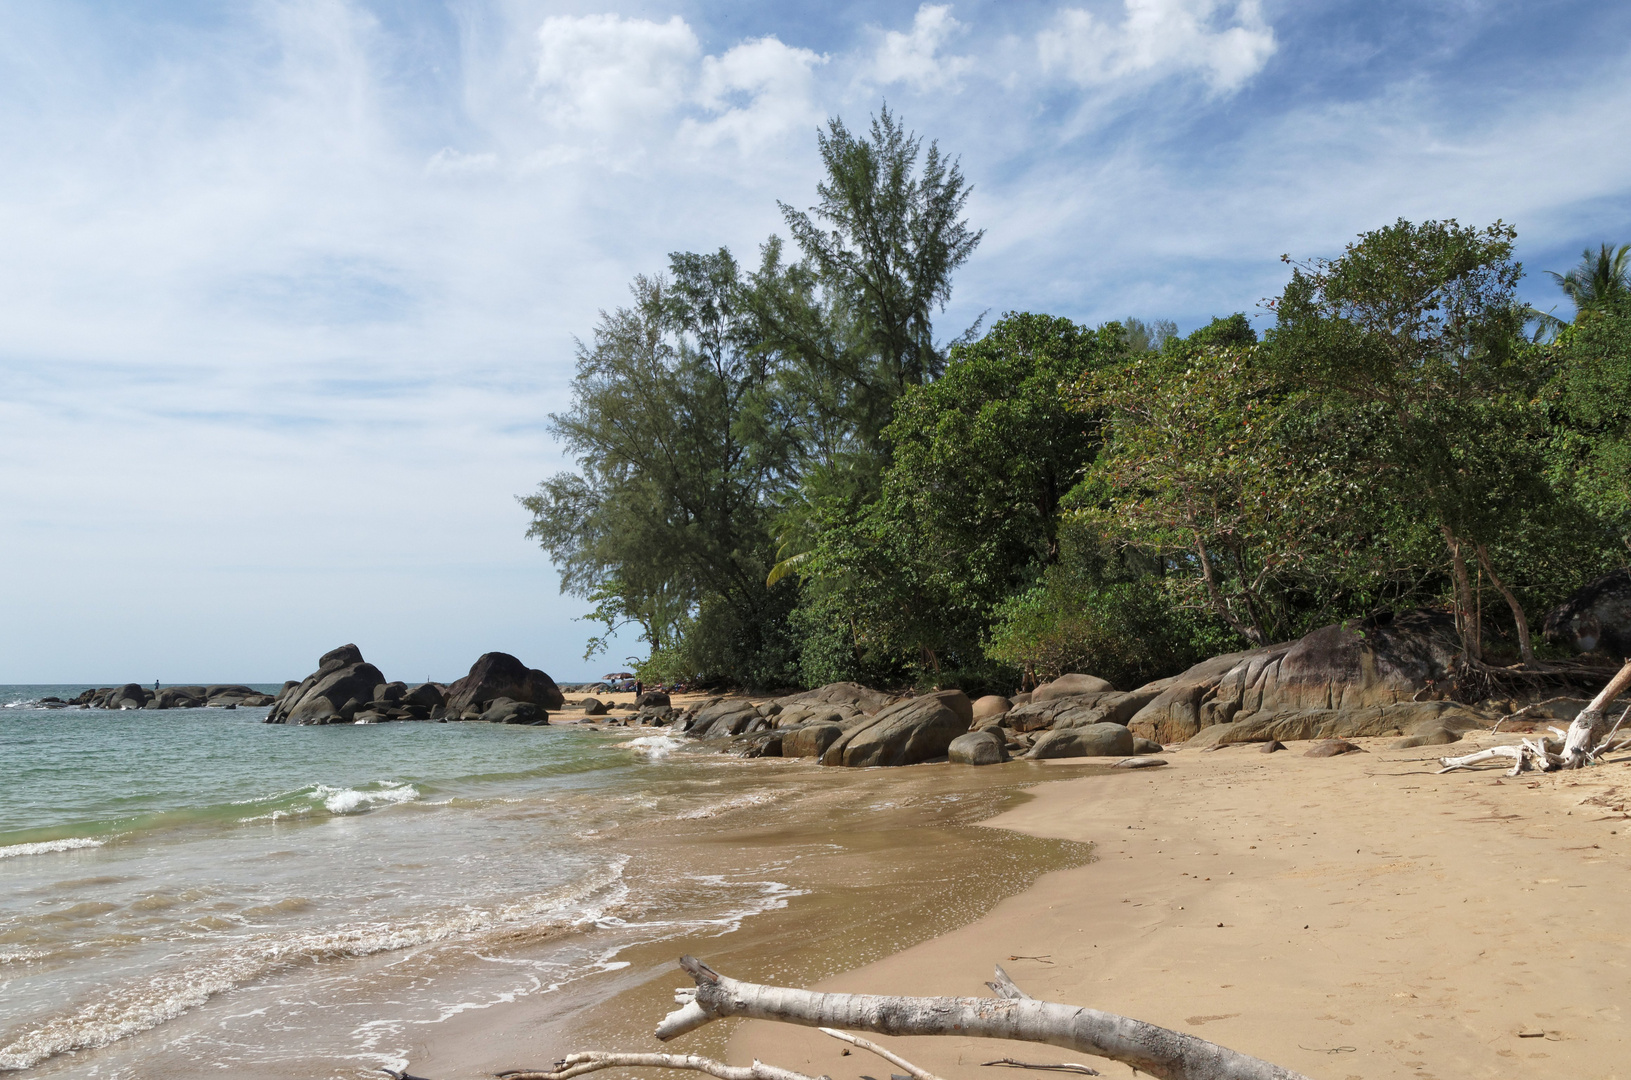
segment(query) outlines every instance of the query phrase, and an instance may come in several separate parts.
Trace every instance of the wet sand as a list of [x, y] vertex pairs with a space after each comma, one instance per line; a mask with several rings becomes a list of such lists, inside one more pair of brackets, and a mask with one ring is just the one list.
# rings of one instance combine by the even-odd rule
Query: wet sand
[[[1451, 748], [1386, 749], [1388, 740], [1357, 740], [1370, 752], [1310, 760], [1302, 743], [1270, 756], [1253, 746], [1169, 754], [1170, 766], [1107, 783], [1103, 777], [1064, 780], [1034, 789], [1034, 798], [988, 823], [1017, 833], [1097, 845], [1091, 864], [1053, 872], [968, 925], [812, 985], [830, 991], [941, 995], [979, 994], [997, 962], [1032, 996], [1110, 1010], [1190, 1032], [1318, 1078], [1534, 1077], [1619, 1078], [1631, 1076], [1631, 936], [1626, 899], [1631, 893], [1631, 755], [1581, 773], [1505, 778], [1498, 772], [1434, 774], [1439, 752], [1466, 753], [1497, 740], [1478, 734]], [[835, 1080], [888, 1076], [892, 1066], [806, 1029], [757, 1022], [741, 1026], [728, 1046], [731, 1061], [762, 1060]], [[958, 1038], [881, 1040], [916, 1063], [947, 1077], [1017, 1075], [980, 1064], [1005, 1055], [1036, 1063], [1084, 1059], [1053, 1048]], [[733, 977], [759, 979], [763, 972], [734, 959], [716, 966]], [[1107, 1076], [1130, 1076], [1127, 1066], [1090, 1059]], [[707, 1029], [672, 1046], [690, 1050]]]
[[[674, 938], [622, 950], [615, 959], [629, 966], [592, 976], [559, 991], [449, 1018], [426, 1029], [410, 1055], [410, 1072], [439, 1080], [467, 1080], [507, 1069], [544, 1064], [580, 1048], [658, 1049], [650, 1030], [672, 1006], [673, 989], [686, 981], [674, 961], [684, 951], [703, 957], [724, 970], [801, 986], [873, 962], [977, 919], [1004, 897], [1022, 892], [1050, 871], [1086, 863], [1092, 846], [978, 824], [1027, 799], [1027, 789], [1063, 774], [1098, 777], [1103, 783], [1125, 784], [1128, 774], [1110, 772], [1104, 762], [1078, 762], [1062, 769], [1031, 762], [981, 770], [934, 765], [872, 770], [822, 769], [811, 761], [741, 761], [742, 787], [782, 789], [775, 803], [733, 807], [712, 818], [653, 828], [632, 848], [636, 865], [678, 877], [715, 875], [735, 880], [772, 878], [795, 891], [784, 907], [749, 917], [734, 931]], [[733, 1024], [718, 1024], [687, 1038], [685, 1051], [722, 1055]]]

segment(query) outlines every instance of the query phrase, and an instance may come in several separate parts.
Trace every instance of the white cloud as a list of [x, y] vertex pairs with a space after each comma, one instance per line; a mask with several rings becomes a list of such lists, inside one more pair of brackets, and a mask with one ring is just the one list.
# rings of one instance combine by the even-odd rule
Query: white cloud
[[814, 102], [813, 69], [826, 59], [811, 50], [790, 47], [771, 35], [741, 43], [718, 57], [707, 57], [702, 61], [698, 102], [714, 116], [695, 125], [694, 131], [701, 142], [710, 144], [731, 137], [743, 146], [755, 145], [798, 128], [807, 128], [822, 117]]
[[691, 92], [700, 47], [695, 34], [682, 17], [675, 15], [665, 23], [608, 14], [546, 18], [538, 32], [540, 48], [535, 86], [548, 116], [564, 125], [604, 130], [622, 128], [664, 117]]
[[445, 147], [432, 156], [426, 164], [426, 172], [435, 175], [462, 176], [490, 173], [497, 169], [499, 162], [498, 156], [493, 153], [468, 154], [449, 147]]
[[1220, 0], [1124, 0], [1125, 16], [1118, 26], [1077, 8], [1061, 8], [1053, 24], [1037, 34], [1038, 55], [1044, 73], [1059, 74], [1083, 87], [1098, 87], [1137, 77], [1197, 73], [1217, 92], [1234, 92], [1263, 67], [1276, 48], [1273, 29], [1264, 22], [1256, 0], [1239, 0], [1230, 11]]
[[909, 83], [919, 90], [931, 90], [951, 83], [972, 67], [973, 61], [968, 57], [939, 55], [941, 49], [955, 36], [965, 31], [965, 26], [951, 15], [951, 5], [923, 4], [918, 8], [910, 32], [889, 31], [885, 33], [873, 61], [873, 77], [878, 84]]

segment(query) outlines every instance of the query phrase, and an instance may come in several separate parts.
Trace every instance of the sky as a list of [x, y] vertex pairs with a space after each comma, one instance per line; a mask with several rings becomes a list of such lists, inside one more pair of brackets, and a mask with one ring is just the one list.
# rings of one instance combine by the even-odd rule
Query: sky
[[1103, 0], [1072, 3], [840, 3], [271, 0], [0, 0], [0, 682], [271, 681], [303, 677], [325, 650], [352, 641], [392, 679], [456, 678], [484, 651], [506, 650], [568, 682], [624, 667], [641, 645], [626, 633], [605, 656], [584, 660], [586, 603], [566, 595], [514, 497], [573, 464], [548, 427], [569, 400], [577, 342], [672, 252], [729, 247], [745, 258], [782, 226], [776, 200], [808, 207], [819, 175], [815, 131], [833, 115], [858, 128], [885, 102], [917, 133], [957, 157], [974, 188], [967, 214], [985, 234], [938, 325], [949, 340], [985, 313], [1037, 310], [1093, 324], [1130, 315], [1192, 327], [1236, 310], [1256, 316], [1287, 278], [1280, 256], [1333, 256], [1358, 233], [1401, 218], [1513, 223], [1531, 301], [1569, 313], [1545, 270], [1567, 270], [1585, 247], [1631, 239], [1631, 4], [1450, 1]]

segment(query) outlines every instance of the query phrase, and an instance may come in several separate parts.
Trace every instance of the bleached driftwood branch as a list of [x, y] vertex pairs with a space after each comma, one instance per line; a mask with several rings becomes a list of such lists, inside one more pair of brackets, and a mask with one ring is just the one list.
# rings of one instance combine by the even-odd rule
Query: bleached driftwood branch
[[496, 1074], [507, 1080], [564, 1080], [610, 1068], [633, 1067], [652, 1067], [700, 1072], [725, 1080], [826, 1080], [754, 1061], [750, 1066], [734, 1066], [696, 1055], [649, 1053], [613, 1053], [587, 1052], [570, 1055], [555, 1064], [554, 1071], [514, 1070]]
[[1602, 754], [1624, 744], [1613, 739], [1631, 712], [1631, 705], [1610, 726], [1606, 708], [1617, 696], [1631, 686], [1631, 660], [1622, 668], [1576, 717], [1566, 732], [1552, 729], [1560, 738], [1523, 739], [1519, 744], [1495, 747], [1464, 756], [1440, 758], [1443, 773], [1498, 758], [1510, 758], [1514, 763], [1508, 775], [1515, 776], [1533, 768], [1545, 771], [1580, 768], [1592, 763]]
[[867, 1031], [899, 1036], [948, 1035], [1044, 1043], [1118, 1061], [1163, 1080], [1306, 1080], [1300, 1074], [1190, 1035], [1118, 1015], [1086, 1008], [1034, 1000], [1026, 996], [998, 969], [998, 998], [935, 998], [821, 993], [741, 982], [719, 974], [700, 961], [686, 955], [679, 962], [697, 985], [676, 992], [680, 1008], [670, 1013], [655, 1031], [664, 1042], [726, 1017], [746, 1017], [815, 1027]]
[[893, 1053], [885, 1048], [868, 1040], [830, 1028], [820, 1028], [823, 1033], [866, 1050], [903, 1069], [916, 1080], [942, 1080], [938, 1076]]

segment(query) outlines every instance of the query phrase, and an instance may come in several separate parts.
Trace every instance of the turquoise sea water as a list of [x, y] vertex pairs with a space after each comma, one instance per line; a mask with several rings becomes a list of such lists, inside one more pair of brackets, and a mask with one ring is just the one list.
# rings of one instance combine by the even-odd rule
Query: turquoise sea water
[[338, 1064], [333, 1075], [349, 1076], [402, 1063], [405, 1032], [453, 1013], [552, 989], [617, 965], [616, 952], [631, 942], [731, 925], [752, 913], [784, 902], [788, 890], [770, 873], [702, 881], [641, 852], [640, 826], [711, 818], [729, 807], [774, 798], [753, 786], [764, 778], [720, 757], [668, 756], [677, 743], [661, 736], [480, 724], [410, 724], [291, 727], [262, 724], [266, 709], [137, 711], [49, 710], [27, 706], [48, 692], [66, 698], [81, 687], [3, 687], [0, 698], [0, 1069], [44, 1075], [143, 1077], [276, 1065], [285, 1048]]

